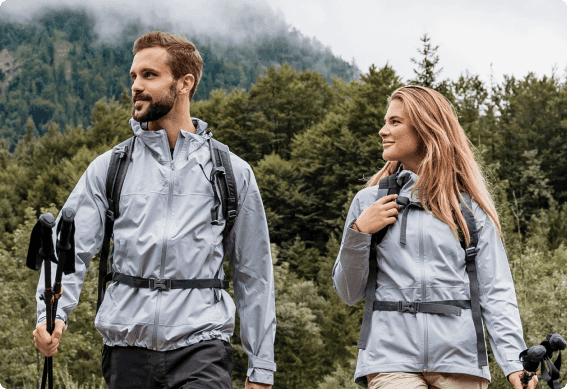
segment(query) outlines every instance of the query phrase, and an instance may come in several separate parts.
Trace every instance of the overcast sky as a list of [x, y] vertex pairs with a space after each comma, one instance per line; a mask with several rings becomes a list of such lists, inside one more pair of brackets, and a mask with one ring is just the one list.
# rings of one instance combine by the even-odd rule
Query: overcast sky
[[369, 0], [285, 0], [267, 0], [270, 5], [284, 14], [287, 22], [295, 26], [305, 35], [314, 36], [323, 43], [332, 47], [333, 52], [350, 61], [353, 57], [363, 72], [372, 64], [383, 66], [387, 61], [405, 78], [412, 77], [414, 65], [409, 59], [418, 55], [417, 48], [421, 46], [420, 38], [426, 32], [431, 38], [431, 42], [439, 47], [440, 64], [444, 69], [440, 76], [454, 79], [467, 69], [488, 81], [490, 76], [490, 63], [498, 80], [505, 74], [523, 77], [531, 70], [539, 76], [552, 74], [552, 68], [557, 64], [557, 74], [564, 78], [567, 66], [567, 0]]
[[[266, 15], [267, 27], [274, 24], [274, 15], [299, 30], [303, 35], [315, 38], [332, 49], [333, 53], [349, 61], [354, 60], [364, 73], [372, 63], [380, 67], [388, 63], [405, 79], [412, 77], [414, 65], [409, 58], [418, 57], [417, 48], [421, 47], [420, 37], [427, 33], [439, 48], [440, 64], [444, 69], [440, 77], [455, 79], [466, 70], [479, 75], [486, 81], [490, 79], [491, 63], [496, 81], [500, 81], [504, 73], [522, 78], [531, 70], [539, 76], [550, 75], [555, 66], [557, 76], [565, 79], [567, 71], [567, 0], [339, 0], [155, 0], [149, 1], [131, 0], [96, 1], [89, 6], [108, 10], [119, 10], [141, 15], [147, 20], [160, 16], [185, 24], [191, 23], [202, 31], [235, 34], [234, 28], [226, 27], [237, 19], [243, 21], [253, 8], [256, 14]], [[0, 8], [0, 12], [18, 12], [23, 17], [30, 14], [30, 10], [43, 4], [86, 4], [81, 0], [8, 0]]]

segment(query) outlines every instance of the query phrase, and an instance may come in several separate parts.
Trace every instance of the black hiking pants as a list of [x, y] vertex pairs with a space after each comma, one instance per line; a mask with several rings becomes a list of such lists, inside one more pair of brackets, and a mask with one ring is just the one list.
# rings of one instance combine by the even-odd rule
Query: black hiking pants
[[232, 389], [232, 382], [231, 375], [233, 364], [233, 355], [232, 348], [229, 343], [219, 340], [208, 340], [186, 347], [169, 351], [155, 351], [138, 347], [110, 347], [104, 345], [102, 359], [102, 369], [104, 378], [110, 389]]

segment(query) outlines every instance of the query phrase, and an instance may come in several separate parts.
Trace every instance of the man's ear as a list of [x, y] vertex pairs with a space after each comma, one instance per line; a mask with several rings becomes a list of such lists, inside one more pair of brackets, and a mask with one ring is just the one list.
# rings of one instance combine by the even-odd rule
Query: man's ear
[[191, 74], [186, 74], [178, 80], [178, 85], [180, 88], [180, 93], [189, 95], [190, 92], [193, 87], [195, 80], [194, 76]]

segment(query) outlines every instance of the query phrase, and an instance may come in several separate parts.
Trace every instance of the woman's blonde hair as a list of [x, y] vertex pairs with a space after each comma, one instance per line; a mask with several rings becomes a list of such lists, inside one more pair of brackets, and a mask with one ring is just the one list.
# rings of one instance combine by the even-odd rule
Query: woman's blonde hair
[[[450, 227], [454, 235], [458, 237], [458, 230], [462, 231], [468, 245], [470, 237], [465, 219], [460, 211], [459, 200], [461, 192], [469, 194], [493, 221], [501, 234], [501, 228], [495, 207], [487, 188], [484, 178], [471, 150], [471, 144], [466, 136], [450, 103], [444, 96], [434, 90], [419, 86], [411, 85], [398, 88], [389, 99], [389, 103], [396, 99], [400, 100], [404, 106], [404, 115], [407, 122], [416, 131], [423, 142], [426, 153], [418, 169], [418, 180], [413, 189], [412, 194], [416, 192], [419, 200], [427, 210]], [[399, 161], [388, 161], [385, 166], [368, 181], [367, 187], [377, 185], [381, 179], [395, 173], [399, 165]]]

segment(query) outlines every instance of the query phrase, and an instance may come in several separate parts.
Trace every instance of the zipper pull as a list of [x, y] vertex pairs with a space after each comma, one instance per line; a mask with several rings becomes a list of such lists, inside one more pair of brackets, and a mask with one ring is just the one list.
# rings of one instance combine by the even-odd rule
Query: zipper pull
[[170, 163], [171, 170], [175, 170], [174, 162], [172, 160]]

